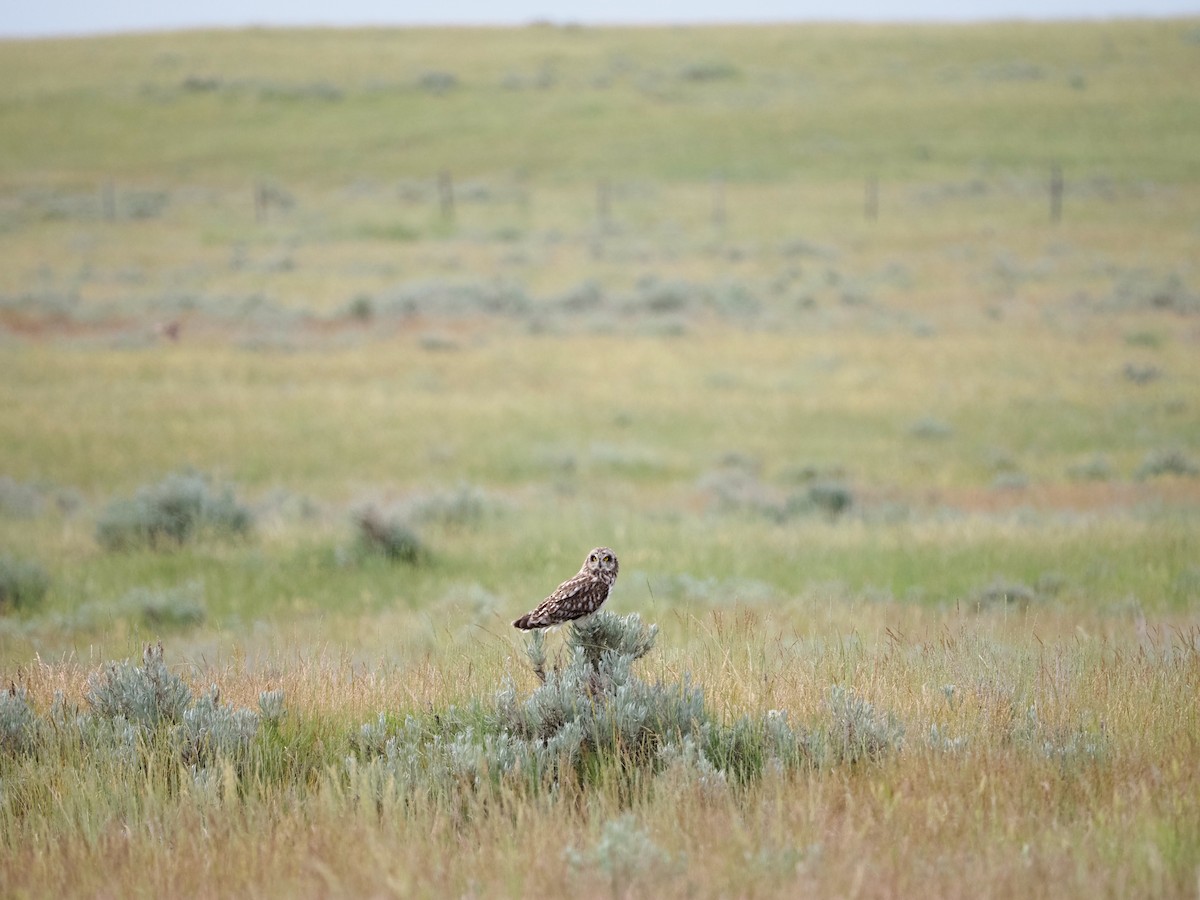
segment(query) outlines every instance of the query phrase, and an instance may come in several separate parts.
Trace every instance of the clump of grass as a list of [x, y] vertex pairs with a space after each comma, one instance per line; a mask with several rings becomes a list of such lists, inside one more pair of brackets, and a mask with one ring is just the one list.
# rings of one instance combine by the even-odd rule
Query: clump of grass
[[357, 545], [360, 552], [367, 555], [380, 555], [391, 561], [415, 565], [425, 556], [425, 550], [419, 535], [402, 517], [385, 517], [373, 508], [369, 508], [356, 515], [357, 533]]
[[41, 602], [49, 589], [50, 579], [44, 568], [37, 563], [0, 554], [0, 613], [33, 608]]
[[101, 546], [111, 551], [147, 547], [154, 549], [181, 545], [203, 534], [242, 538], [251, 531], [253, 523], [252, 511], [237, 501], [230, 486], [215, 486], [208, 477], [199, 473], [186, 471], [169, 475], [159, 483], [140, 487], [133, 497], [112, 501], [101, 514], [96, 524], [96, 537]]

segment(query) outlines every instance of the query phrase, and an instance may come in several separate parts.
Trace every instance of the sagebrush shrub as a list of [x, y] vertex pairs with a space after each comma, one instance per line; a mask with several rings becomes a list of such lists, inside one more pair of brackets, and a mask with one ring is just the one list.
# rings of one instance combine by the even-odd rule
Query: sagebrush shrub
[[836, 685], [829, 689], [823, 705], [828, 718], [820, 745], [824, 762], [853, 764], [870, 760], [878, 760], [898, 750], [903, 742], [904, 727], [890, 715], [879, 712], [866, 700], [849, 689]]
[[706, 706], [704, 692], [685, 675], [681, 682], [646, 681], [634, 674], [634, 663], [652, 650], [657, 632], [634, 614], [622, 617], [603, 610], [568, 627], [565, 645], [551, 665], [543, 633], [535, 632], [526, 642], [526, 654], [540, 684], [524, 696], [509, 676], [490, 703], [479, 702], [464, 710], [450, 709], [424, 721], [409, 716], [399, 728], [384, 715], [362, 726], [353, 743], [356, 753], [347, 762], [349, 777], [360, 795], [404, 794], [414, 789], [437, 794], [506, 780], [535, 790], [554, 785], [567, 772], [582, 786], [605, 780], [605, 772], [666, 778], [669, 784], [710, 793], [753, 782], [768, 769], [784, 772], [825, 765], [854, 764], [879, 759], [899, 747], [903, 729], [852, 693], [834, 689], [826, 700], [825, 721], [813, 732], [790, 725], [786, 711], [773, 710], [764, 717], [743, 717], [730, 724], [721, 723]]
[[262, 721], [273, 726], [278, 726], [286, 716], [285, 693], [283, 689], [262, 691], [259, 696], [259, 715]]
[[135, 588], [128, 592], [117, 605], [120, 611], [141, 620], [149, 628], [162, 628], [173, 627], [184, 628], [202, 624], [206, 617], [206, 611], [202, 599], [202, 586], [195, 581], [174, 587], [162, 589], [142, 587]]
[[0, 613], [12, 610], [29, 609], [39, 604], [49, 589], [50, 579], [45, 570], [37, 563], [0, 555]]
[[221, 704], [219, 689], [214, 685], [183, 712], [179, 730], [182, 760], [192, 766], [202, 767], [211, 764], [216, 757], [238, 760], [244, 759], [259, 729], [259, 715], [252, 710], [235, 708], [232, 704]]
[[1200, 464], [1180, 449], [1175, 448], [1166, 450], [1155, 451], [1147, 454], [1134, 474], [1140, 480], [1156, 477], [1169, 476], [1195, 477], [1200, 476]]
[[996, 579], [988, 584], [976, 589], [972, 597], [975, 607], [980, 610], [997, 607], [1014, 606], [1023, 611], [1040, 598], [1037, 590], [1022, 582], [1003, 579]]
[[379, 554], [394, 562], [413, 564], [420, 562], [426, 553], [418, 533], [402, 518], [385, 518], [374, 509], [367, 509], [356, 516], [358, 544], [360, 551], [369, 554]]
[[17, 481], [9, 476], [0, 476], [0, 516], [24, 519], [33, 518], [40, 513], [43, 505], [43, 493], [37, 486]]
[[230, 486], [215, 486], [207, 476], [194, 472], [182, 472], [169, 475], [159, 483], [140, 487], [131, 498], [119, 499], [109, 504], [97, 519], [96, 540], [107, 550], [118, 550], [142, 547], [158, 548], [181, 545], [205, 533], [224, 536], [241, 537], [249, 533], [253, 524], [252, 512], [237, 501]]
[[122, 718], [146, 731], [153, 731], [162, 723], [178, 723], [193, 699], [191, 690], [179, 676], [169, 671], [163, 660], [163, 645], [159, 643], [145, 645], [141, 667], [128, 660], [120, 663], [112, 663], [90, 678], [85, 698], [94, 713], [108, 719]]
[[806, 495], [807, 501], [815, 508], [830, 515], [836, 516], [844, 512], [853, 505], [854, 498], [852, 489], [841, 481], [822, 479], [809, 486]]
[[419, 522], [431, 522], [444, 525], [463, 526], [475, 525], [482, 521], [495, 504], [482, 489], [467, 483], [461, 483], [453, 488], [412, 498], [406, 506], [407, 513], [406, 518]]
[[649, 834], [639, 827], [633, 814], [624, 814], [605, 823], [593, 847], [582, 850], [567, 846], [563, 856], [571, 866], [578, 869], [594, 869], [608, 878], [612, 896], [621, 896], [634, 878], [670, 863], [670, 855], [658, 847]]
[[28, 702], [26, 688], [12, 685], [6, 690], [0, 690], [0, 752], [15, 755], [26, 754], [35, 747], [38, 718]]
[[1036, 704], [1029, 704], [1024, 715], [1013, 720], [1011, 734], [1016, 741], [1046, 759], [1057, 763], [1063, 770], [1101, 760], [1109, 751], [1108, 735], [1102, 727], [1091, 729], [1082, 726], [1068, 727], [1050, 725], [1042, 720]]

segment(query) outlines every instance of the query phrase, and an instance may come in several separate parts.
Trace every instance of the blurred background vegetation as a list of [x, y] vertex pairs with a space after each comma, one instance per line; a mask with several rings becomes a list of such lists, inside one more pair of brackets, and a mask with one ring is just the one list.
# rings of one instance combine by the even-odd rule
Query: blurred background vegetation
[[1197, 286], [1200, 25], [1194, 19], [1025, 25], [455, 29], [195, 32], [0, 43], [0, 532], [13, 577], [0, 645], [7, 660], [79, 645], [122, 648], [171, 622], [219, 645], [252, 624], [307, 620], [321, 634], [340, 622], [360, 642], [358, 623], [397, 610], [507, 635], [507, 621], [569, 573], [589, 546], [608, 542], [622, 555], [621, 607], [759, 602], [787, 617], [798, 596], [875, 597], [922, 604], [1083, 609], [1185, 611], [1196, 598], [1200, 290]]

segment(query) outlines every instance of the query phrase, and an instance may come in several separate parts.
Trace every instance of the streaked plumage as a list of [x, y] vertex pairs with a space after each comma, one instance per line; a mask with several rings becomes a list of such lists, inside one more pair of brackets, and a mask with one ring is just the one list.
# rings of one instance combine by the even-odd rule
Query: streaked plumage
[[578, 574], [563, 583], [531, 612], [513, 622], [517, 629], [527, 630], [544, 628], [570, 621], [594, 613], [603, 605], [617, 577], [619, 564], [615, 553], [608, 547], [599, 547], [591, 550]]

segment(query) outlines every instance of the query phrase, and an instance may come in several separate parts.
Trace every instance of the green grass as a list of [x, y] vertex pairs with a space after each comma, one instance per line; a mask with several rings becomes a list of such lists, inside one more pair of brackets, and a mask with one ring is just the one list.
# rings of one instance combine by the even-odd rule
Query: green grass
[[[890, 28], [802, 25], [739, 28], [306, 31], [144, 35], [103, 39], [7, 42], [0, 53], [4, 127], [0, 156], [5, 172], [34, 171], [58, 179], [93, 172], [191, 180], [230, 179], [251, 171], [317, 181], [427, 176], [445, 167], [468, 176], [514, 171], [572, 177], [621, 174], [678, 180], [703, 179], [720, 170], [737, 179], [772, 180], [800, 171], [809, 180], [863, 176], [868, 170], [899, 179], [990, 165], [1028, 169], [1032, 159], [1057, 159], [1074, 170], [1184, 182], [1197, 174], [1190, 149], [1198, 136], [1188, 88], [1199, 66], [1187, 21], [1164, 22]], [[418, 88], [423, 72], [452, 72], [459, 86], [438, 94]], [[728, 67], [730, 78], [688, 80], [688, 67], [715, 63]], [[291, 152], [282, 135], [304, 134], [305, 153]], [[523, 87], [539, 75], [543, 86]]]
[[[1188, 896], [1200, 861], [1195, 705], [1200, 592], [1200, 358], [1198, 354], [1196, 20], [981, 26], [241, 31], [0, 42], [0, 553], [14, 573], [38, 572], [37, 589], [0, 620], [0, 883], [14, 896], [121, 894], [731, 896]], [[609, 606], [660, 628], [630, 690], [703, 691], [708, 732], [646, 767], [647, 732], [600, 741], [554, 782], [478, 762], [507, 710], [539, 688], [511, 622], [554, 588], [596, 544], [615, 547], [622, 571]], [[73, 724], [101, 670], [157, 641], [195, 703], [182, 732]], [[187, 470], [208, 475], [238, 527], [203, 522], [152, 544], [104, 541], [111, 506]], [[779, 709], [803, 740], [853, 736], [845, 721], [904, 738], [862, 764], [773, 767], [767, 756]], [[403, 742], [406, 716], [459, 767], [448, 782], [436, 765], [413, 791], [387, 781], [386, 737]], [[243, 741], [195, 742], [205, 728], [245, 728], [262, 692], [282, 690], [287, 714]], [[415, 560], [364, 550], [365, 511], [420, 540]], [[1062, 222], [1048, 221], [1051, 163], [1066, 176]], [[438, 172], [453, 176], [454, 217], [440, 209]], [[814, 485], [850, 501], [841, 512], [812, 503]], [[865, 217], [865, 183], [878, 177], [878, 220]], [[547, 639], [550, 667], [569, 663], [558, 634]], [[132, 505], [122, 521], [145, 522], [154, 510]]]

